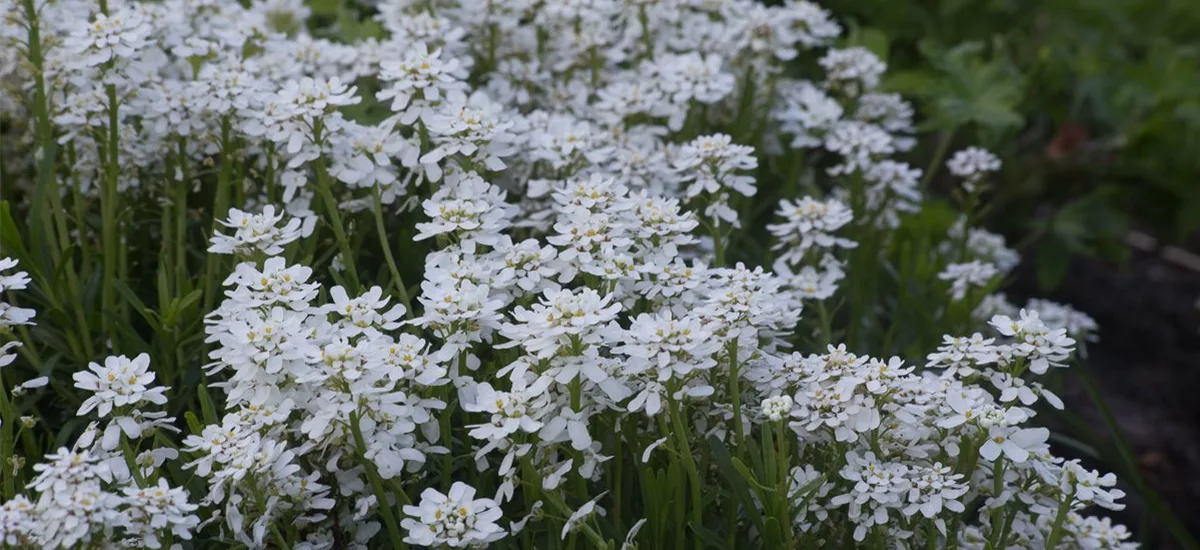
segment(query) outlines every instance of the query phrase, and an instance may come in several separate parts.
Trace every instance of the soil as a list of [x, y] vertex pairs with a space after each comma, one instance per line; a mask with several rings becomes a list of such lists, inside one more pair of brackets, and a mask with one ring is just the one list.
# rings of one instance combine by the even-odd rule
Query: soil
[[[1200, 340], [1200, 272], [1168, 262], [1156, 254], [1136, 252], [1124, 267], [1094, 258], [1074, 258], [1071, 263], [1070, 274], [1061, 288], [1049, 293], [1039, 292], [1033, 283], [1036, 266], [1031, 262], [1020, 269], [1012, 298], [1018, 303], [1028, 296], [1039, 294], [1070, 305], [1091, 315], [1100, 325], [1100, 341], [1088, 345], [1088, 359], [1075, 368], [1086, 367], [1129, 443], [1146, 484], [1154, 487], [1195, 538], [1200, 539]], [[1113, 441], [1099, 411], [1090, 398], [1079, 375], [1064, 375], [1061, 393], [1068, 410], [1077, 412], [1104, 445]], [[1159, 524], [1146, 523], [1148, 507], [1132, 488], [1126, 487], [1128, 509], [1116, 516], [1149, 543], [1144, 548], [1171, 549], [1184, 548], [1167, 537]], [[1063, 454], [1073, 454], [1070, 449], [1060, 449]], [[1105, 469], [1103, 462], [1094, 467]]]

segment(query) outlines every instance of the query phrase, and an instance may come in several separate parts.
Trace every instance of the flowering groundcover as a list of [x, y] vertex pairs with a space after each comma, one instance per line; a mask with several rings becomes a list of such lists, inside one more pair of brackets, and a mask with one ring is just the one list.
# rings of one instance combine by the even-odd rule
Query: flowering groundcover
[[[1001, 237], [978, 227], [1000, 159], [976, 147], [937, 157], [925, 171], [908, 164], [919, 135], [910, 103], [879, 88], [886, 64], [847, 37], [831, 12], [804, 0], [769, 7], [749, 0], [389, 1], [341, 4], [317, 16], [296, 0], [52, 0], [2, 0], [3, 202], [0, 206], [0, 395], [0, 544], [10, 548], [978, 548], [1133, 548], [1128, 532], [1093, 510], [1122, 508], [1115, 478], [1053, 455], [1037, 410], [1064, 405], [1049, 388], [1098, 329], [1092, 319], [1066, 306], [1036, 299], [1018, 309], [996, 291], [1020, 259]], [[957, 183], [951, 197], [929, 197], [928, 184], [941, 169]]]

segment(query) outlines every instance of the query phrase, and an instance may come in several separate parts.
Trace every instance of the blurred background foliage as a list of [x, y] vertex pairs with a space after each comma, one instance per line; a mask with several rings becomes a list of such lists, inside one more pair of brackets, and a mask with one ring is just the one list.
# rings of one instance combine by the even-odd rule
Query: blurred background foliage
[[1200, 228], [1200, 0], [835, 0], [829, 6], [851, 22], [850, 41], [873, 49], [890, 63], [888, 87], [916, 99], [927, 132], [938, 134], [921, 158], [942, 159], [940, 151], [977, 143], [998, 152], [1007, 164], [996, 188], [989, 224], [1021, 239], [1023, 253], [1037, 258], [1039, 284], [1046, 290], [1062, 283], [1071, 254], [1089, 254], [1121, 261], [1128, 252], [1121, 240], [1131, 227], [1152, 234], [1164, 242], [1188, 244]]

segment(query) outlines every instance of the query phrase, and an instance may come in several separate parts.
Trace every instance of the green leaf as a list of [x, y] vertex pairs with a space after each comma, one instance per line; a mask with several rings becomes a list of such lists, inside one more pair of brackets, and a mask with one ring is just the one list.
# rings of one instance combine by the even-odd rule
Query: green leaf
[[1069, 264], [1071, 255], [1069, 247], [1061, 239], [1050, 237], [1039, 243], [1036, 254], [1036, 275], [1039, 287], [1043, 290], [1047, 290], [1055, 288], [1063, 281], [1069, 270]]
[[[6, 250], [5, 255], [13, 256], [19, 259], [26, 259], [30, 256], [24, 245], [21, 234], [16, 225], [11, 214], [11, 204], [7, 201], [0, 201], [0, 249]], [[28, 268], [22, 267], [28, 271]]]
[[160, 322], [157, 312], [148, 308], [124, 282], [118, 279], [113, 280], [114, 287], [131, 306], [136, 310], [157, 334], [163, 332], [162, 324]]
[[883, 60], [887, 60], [889, 56], [889, 50], [890, 42], [888, 36], [883, 30], [876, 28], [854, 26], [845, 40], [845, 46], [859, 46], [869, 50]]
[[769, 517], [765, 523], [765, 528], [763, 532], [763, 537], [767, 548], [784, 548], [784, 543], [783, 529], [778, 519], [774, 517]]
[[216, 413], [216, 408], [212, 401], [207, 389], [207, 381], [203, 380], [197, 387], [197, 393], [199, 398], [202, 414], [205, 424], [218, 424], [218, 419]]
[[1172, 536], [1179, 546], [1188, 550], [1200, 550], [1200, 543], [1193, 537], [1157, 491], [1145, 483], [1140, 473], [1140, 467], [1135, 459], [1131, 448], [1104, 398], [1085, 368], [1071, 369], [1078, 374], [1089, 397], [1099, 412], [1112, 438], [1115, 449], [1124, 471], [1119, 474], [1133, 485], [1146, 504], [1153, 512], [1153, 516]]
[[706, 548], [710, 548], [720, 550], [733, 550], [733, 548], [717, 533], [703, 526], [690, 522], [688, 526], [704, 544]]
[[200, 434], [203, 430], [203, 426], [193, 411], [188, 411], [183, 414], [190, 430], [194, 434]]
[[752, 520], [760, 531], [765, 528], [761, 514], [756, 513], [757, 507], [750, 493], [750, 488], [745, 479], [739, 472], [724, 442], [714, 436], [710, 436], [709, 441], [713, 459], [716, 463], [720, 472], [728, 483], [734, 498], [747, 513], [746, 515]]
[[747, 465], [736, 457], [731, 459], [735, 468], [742, 477], [756, 489], [764, 493], [771, 493], [775, 492], [775, 488], [766, 486], [759, 482], [757, 478]]

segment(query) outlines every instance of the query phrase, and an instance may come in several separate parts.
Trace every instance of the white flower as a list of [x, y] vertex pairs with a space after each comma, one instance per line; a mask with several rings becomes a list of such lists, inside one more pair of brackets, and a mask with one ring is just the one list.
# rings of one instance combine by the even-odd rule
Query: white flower
[[945, 164], [952, 175], [965, 179], [969, 183], [977, 182], [990, 173], [999, 171], [1001, 167], [1001, 160], [990, 152], [979, 147], [970, 147], [963, 150], [957, 151]]
[[526, 385], [522, 379], [508, 392], [496, 391], [486, 382], [474, 387], [475, 397], [474, 403], [464, 403], [463, 407], [465, 411], [482, 413], [490, 415], [489, 423], [476, 425], [470, 430], [470, 435], [478, 439], [492, 440], [503, 439], [519, 431], [534, 433], [541, 429], [544, 425], [539, 418], [549, 403], [549, 396], [546, 392], [550, 379], [540, 378], [531, 385]]
[[695, 371], [705, 371], [717, 365], [713, 355], [720, 350], [720, 343], [713, 336], [712, 331], [705, 327], [699, 318], [691, 315], [677, 319], [669, 310], [653, 313], [643, 313], [634, 318], [622, 344], [613, 349], [613, 353], [630, 356], [627, 368], [634, 372], [650, 369], [655, 371], [657, 380], [661, 382], [671, 379], [685, 377]]
[[1004, 424], [992, 426], [987, 433], [987, 438], [979, 450], [980, 456], [990, 461], [996, 461], [1002, 454], [1015, 463], [1024, 463], [1032, 453], [1041, 452], [1046, 446], [1046, 441], [1049, 436], [1049, 431], [1044, 428], [1020, 428]]
[[1078, 340], [1082, 339], [1094, 340], [1099, 327], [1096, 321], [1087, 314], [1077, 310], [1070, 306], [1043, 299], [1031, 298], [1026, 304], [1025, 309], [1038, 312], [1039, 317], [1046, 326], [1051, 329], [1065, 329], [1068, 336]]
[[404, 542], [420, 546], [430, 547], [447, 546], [451, 548], [466, 548], [486, 545], [504, 537], [507, 533], [495, 523], [503, 515], [495, 501], [490, 499], [474, 499], [475, 489], [461, 482], [454, 482], [446, 496], [431, 487], [422, 492], [418, 506], [407, 505], [402, 508], [407, 517], [403, 520], [402, 527], [408, 532]]
[[785, 81], [779, 85], [779, 104], [772, 113], [772, 117], [780, 123], [782, 132], [793, 136], [790, 147], [796, 149], [810, 148], [822, 145], [824, 134], [843, 118], [844, 110], [840, 103], [820, 88], [807, 81]]
[[439, 181], [445, 169], [439, 164], [446, 158], [462, 158], [474, 164], [478, 170], [485, 169], [495, 171], [504, 169], [506, 165], [501, 158], [514, 154], [516, 137], [512, 132], [513, 122], [503, 115], [501, 106], [493, 102], [483, 92], [476, 92], [469, 97], [465, 103], [445, 106], [438, 114], [430, 117], [428, 130], [436, 147], [422, 156], [420, 162], [430, 180]]
[[359, 103], [362, 99], [356, 95], [357, 86], [348, 86], [337, 77], [329, 79], [317, 79], [305, 77], [299, 80], [288, 80], [278, 95], [278, 98], [290, 115], [310, 123], [325, 116], [340, 107]]
[[723, 60], [719, 55], [713, 54], [704, 55], [694, 52], [682, 54], [665, 54], [655, 59], [653, 71], [658, 75], [656, 82], [672, 99], [675, 104], [685, 105], [692, 99], [705, 104], [714, 104], [727, 96], [734, 90], [735, 82], [733, 75], [722, 70]]
[[139, 10], [135, 6], [118, 10], [111, 14], [97, 13], [93, 21], [89, 23], [79, 20], [79, 25], [64, 44], [64, 48], [74, 56], [71, 63], [80, 63], [84, 66], [93, 67], [115, 59], [129, 60], [135, 57], [138, 52], [147, 46], [149, 37], [153, 29]]
[[[899, 94], [877, 93], [868, 93], [858, 98], [858, 104], [854, 115], [855, 119], [876, 124], [890, 133], [902, 135], [910, 135], [915, 131], [913, 120], [914, 110], [911, 104], [902, 98]], [[908, 137], [901, 138], [896, 136], [897, 149], [905, 151], [915, 145], [915, 139]]]
[[470, 172], [465, 174], [448, 176], [443, 186], [429, 199], [422, 203], [425, 214], [431, 218], [431, 222], [415, 224], [419, 233], [413, 238], [418, 241], [443, 234], [448, 234], [456, 238], [467, 252], [474, 252], [476, 244], [495, 247], [500, 240], [501, 232], [508, 227], [516, 208], [505, 202], [503, 190], [484, 181], [477, 173]]
[[918, 512], [926, 518], [936, 518], [944, 509], [957, 513], [963, 512], [966, 508], [959, 500], [968, 490], [967, 484], [960, 482], [965, 475], [953, 473], [953, 468], [937, 463], [927, 467], [920, 467], [909, 472], [911, 487], [906, 497], [907, 504], [902, 513], [911, 517]]
[[842, 162], [827, 169], [830, 175], [844, 175], [868, 169], [883, 157], [894, 153], [896, 149], [893, 136], [875, 124], [851, 120], [838, 122], [825, 136], [824, 145], [827, 150], [842, 156]]
[[0, 293], [11, 290], [21, 290], [25, 289], [30, 281], [28, 274], [21, 270], [11, 274], [4, 274], [4, 272], [16, 267], [19, 262], [15, 259], [6, 257], [0, 259]]
[[168, 529], [173, 536], [185, 540], [191, 540], [193, 530], [200, 525], [200, 518], [191, 512], [197, 511], [198, 506], [189, 502], [187, 493], [180, 487], [171, 488], [165, 479], [160, 478], [156, 484], [145, 488], [127, 487], [124, 491], [130, 523], [129, 534], [140, 537], [142, 544], [149, 548], [162, 548], [162, 543], [159, 539], [159, 531]]
[[880, 78], [887, 68], [885, 63], [869, 50], [862, 47], [852, 47], [844, 49], [831, 49], [819, 60], [819, 64], [826, 69], [826, 86], [831, 89], [843, 92], [848, 95], [853, 97], [874, 89], [878, 86]]
[[964, 299], [971, 287], [980, 288], [986, 288], [999, 273], [994, 264], [974, 260], [969, 262], [948, 264], [944, 270], [937, 275], [939, 279], [951, 282], [950, 296], [956, 301]]
[[274, 205], [266, 205], [260, 214], [251, 214], [234, 208], [230, 209], [228, 220], [217, 220], [223, 225], [236, 231], [232, 236], [214, 234], [208, 251], [220, 254], [236, 254], [240, 256], [249, 256], [257, 252], [268, 255], [277, 255], [282, 253], [286, 245], [302, 237], [302, 220], [294, 217], [281, 227], [276, 225], [286, 217], [281, 211], [277, 216]]
[[[982, 261], [994, 264], [1001, 273], [1010, 273], [1020, 261], [1020, 257], [1016, 251], [1008, 248], [1004, 237], [981, 228], [970, 228], [964, 229], [966, 222], [965, 217], [960, 217], [950, 229], [947, 235], [947, 240], [939, 245], [939, 252], [946, 255], [956, 255], [960, 253], [959, 247], [960, 243], [968, 256]], [[964, 230], [966, 234], [965, 243], [963, 239]]]
[[568, 534], [577, 529], [579, 525], [587, 521], [592, 514], [606, 515], [605, 509], [596, 507], [596, 502], [608, 493], [604, 492], [582, 505], [572, 513], [563, 527], [561, 534], [561, 539], [565, 540]]
[[842, 28], [833, 18], [831, 13], [817, 4], [806, 0], [788, 0], [784, 5], [786, 15], [789, 20], [796, 28], [797, 38], [800, 43], [809, 47], [824, 46], [841, 35]]
[[848, 517], [856, 526], [853, 536], [856, 541], [864, 540], [868, 531], [875, 526], [887, 524], [888, 518], [888, 509], [900, 509], [903, 505], [903, 500], [911, 487], [911, 482], [907, 479], [908, 469], [904, 464], [883, 462], [877, 459], [875, 454], [869, 451], [861, 456], [853, 451], [846, 453], [846, 465], [840, 472], [841, 477], [854, 485], [847, 492], [833, 497], [829, 502], [835, 506], [848, 505]]
[[928, 354], [926, 368], [945, 368], [947, 377], [957, 374], [968, 376], [974, 373], [978, 367], [993, 364], [999, 359], [994, 339], [984, 339], [981, 334], [976, 333], [969, 337], [952, 337], [948, 335], [943, 336], [943, 344], [939, 346], [936, 352]]
[[994, 316], [989, 323], [1001, 334], [1013, 338], [1013, 343], [1006, 350], [1015, 358], [1023, 358], [1029, 361], [1029, 369], [1036, 374], [1044, 374], [1050, 366], [1063, 367], [1063, 361], [1068, 359], [1074, 350], [1075, 340], [1067, 336], [1065, 327], [1052, 330], [1041, 321], [1037, 311], [1030, 311], [1021, 309], [1019, 318], [1015, 320], [1003, 315]]
[[517, 305], [512, 314], [516, 323], [509, 323], [501, 326], [501, 334], [511, 341], [498, 347], [521, 346], [528, 352], [540, 358], [549, 358], [565, 348], [571, 353], [578, 353], [572, 346], [586, 346], [600, 343], [603, 339], [602, 334], [608, 323], [614, 320], [621, 307], [620, 303], [612, 303], [612, 295], [600, 296], [596, 291], [589, 288], [583, 288], [576, 291], [565, 289], [545, 291], [539, 301], [529, 309]]
[[[827, 264], [825, 269], [819, 270], [811, 266], [803, 266], [798, 272], [794, 273], [785, 265], [776, 264], [775, 269], [786, 282], [788, 287], [797, 293], [801, 299], [823, 300], [833, 295], [838, 290], [838, 282], [844, 278], [845, 274], [840, 265], [835, 261]], [[830, 255], [825, 258], [832, 258]]]
[[[4, 272], [17, 266], [19, 262], [15, 259], [5, 257], [0, 260], [0, 335], [9, 332], [10, 327], [35, 324], [32, 319], [37, 315], [33, 309], [17, 307], [2, 300], [4, 292], [11, 290], [22, 290], [27, 288], [30, 278], [26, 272], [20, 271], [10, 274], [4, 274]], [[17, 356], [9, 351], [21, 345], [18, 341], [0, 343], [0, 368], [14, 362]]]
[[443, 49], [429, 50], [425, 43], [418, 41], [407, 48], [401, 59], [386, 59], [380, 65], [379, 79], [388, 83], [377, 95], [378, 100], [391, 100], [391, 110], [401, 114], [400, 122], [407, 125], [415, 122], [421, 115], [431, 113], [429, 108], [444, 100], [461, 101], [465, 98], [467, 73], [457, 58], [442, 59]]
[[93, 410], [97, 410], [100, 417], [108, 416], [114, 409], [139, 404], [145, 402], [161, 405], [167, 402], [163, 387], [149, 387], [155, 381], [155, 373], [149, 371], [150, 359], [148, 354], [143, 353], [131, 360], [125, 356], [114, 356], [106, 358], [103, 365], [90, 362], [88, 371], [76, 372], [73, 376], [75, 387], [94, 393], [84, 401], [76, 414], [84, 415]]
[[382, 288], [373, 285], [365, 294], [350, 300], [345, 289], [339, 285], [329, 290], [333, 303], [327, 306], [328, 310], [341, 318], [341, 332], [344, 337], [356, 336], [361, 333], [378, 334], [382, 331], [392, 331], [400, 327], [399, 319], [406, 313], [403, 304], [396, 304], [384, 311], [390, 299], [383, 296]]
[[30, 389], [45, 387], [49, 382], [49, 377], [41, 376], [26, 381], [16, 386], [12, 390], [13, 395], [20, 395]]
[[723, 189], [731, 189], [745, 196], [752, 196], [756, 193], [754, 177], [741, 173], [756, 168], [758, 164], [752, 147], [733, 144], [730, 136], [723, 133], [700, 137], [682, 146], [674, 163], [676, 168], [683, 176], [682, 181], [691, 183], [687, 189], [687, 197], [693, 198], [703, 193], [713, 194]]
[[790, 414], [793, 404], [793, 399], [786, 395], [770, 397], [762, 401], [761, 408], [762, 415], [771, 421], [777, 422], [785, 418]]
[[824, 201], [815, 200], [811, 197], [804, 197], [796, 201], [785, 199], [781, 200], [776, 215], [782, 219], [782, 223], [768, 224], [767, 229], [779, 240], [771, 249], [784, 251], [778, 259], [792, 265], [799, 263], [811, 248], [852, 248], [858, 245], [850, 240], [833, 236], [836, 232], [851, 222], [854, 217], [853, 211], [843, 203], [835, 199]]

